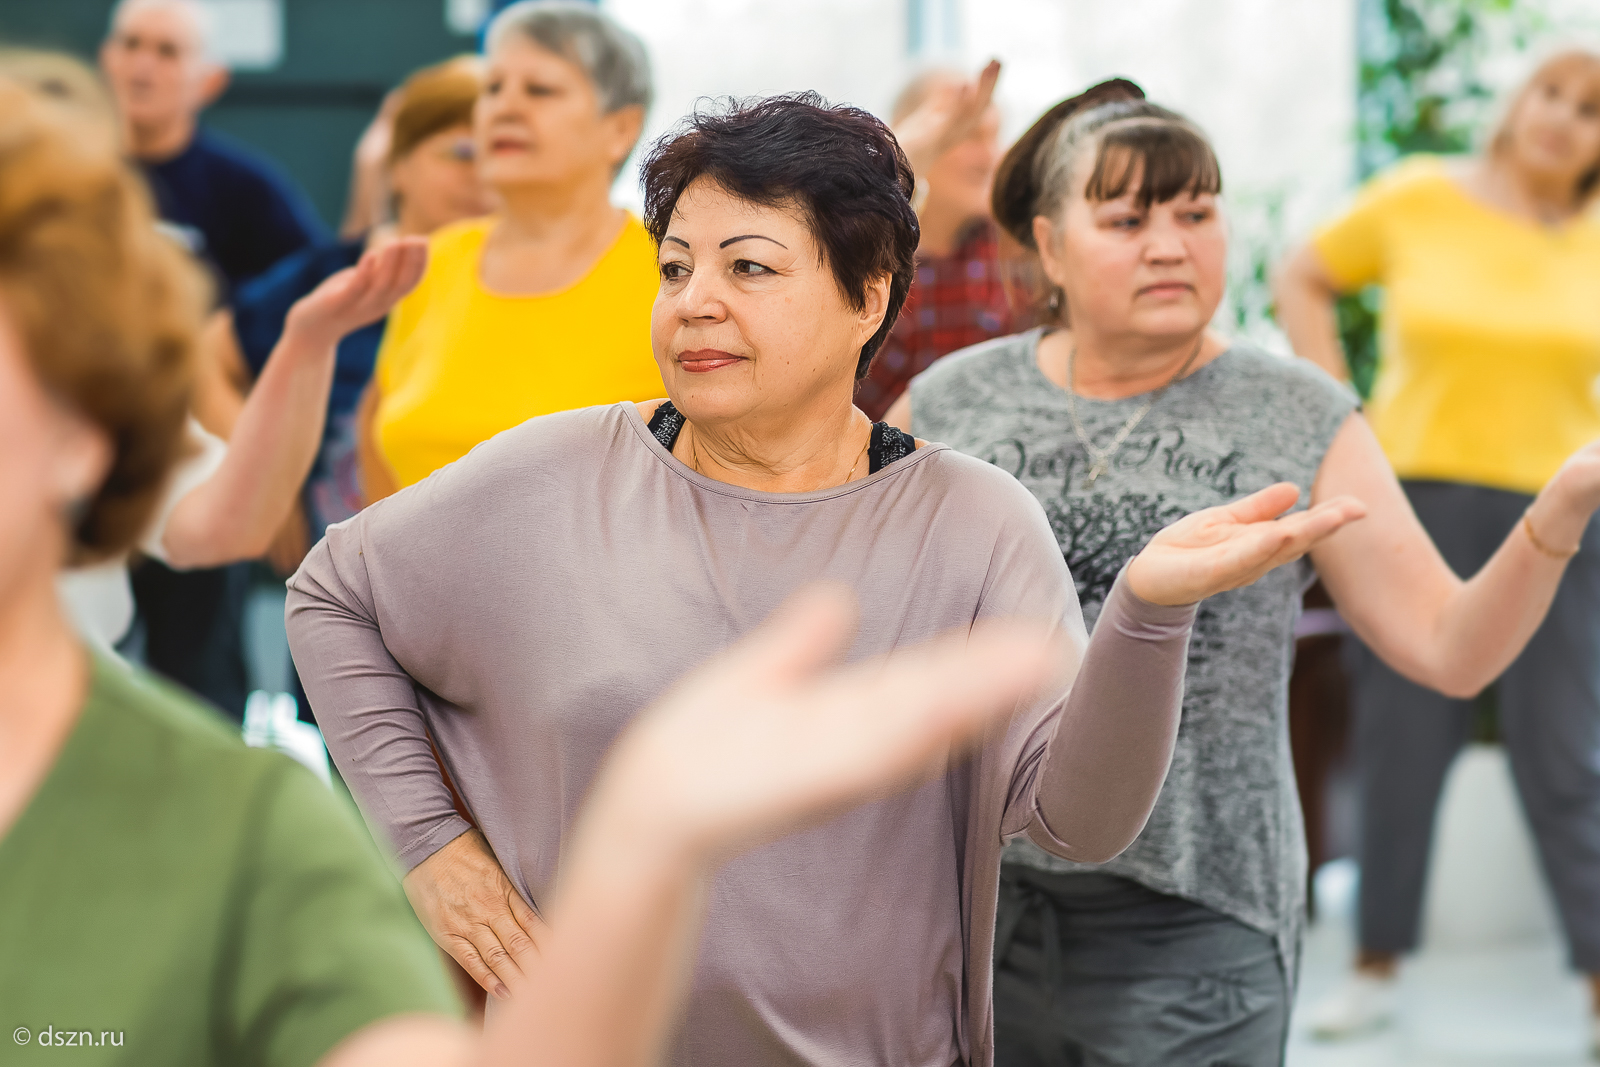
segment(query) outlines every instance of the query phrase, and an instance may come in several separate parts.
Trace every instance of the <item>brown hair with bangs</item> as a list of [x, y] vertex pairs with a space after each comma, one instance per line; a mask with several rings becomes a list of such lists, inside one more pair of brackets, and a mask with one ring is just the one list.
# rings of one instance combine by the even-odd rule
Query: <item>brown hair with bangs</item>
[[1138, 109], [1137, 116], [1124, 119], [1111, 118], [1101, 129], [1094, 166], [1085, 185], [1085, 198], [1102, 203], [1128, 195], [1131, 186], [1137, 186], [1132, 199], [1141, 212], [1156, 203], [1166, 203], [1182, 195], [1218, 194], [1221, 190], [1221, 172], [1212, 148], [1201, 133], [1188, 122], [1168, 111], [1164, 116], [1146, 115], [1147, 111], [1166, 111], [1152, 104], [1131, 102], [1105, 105], [1084, 117], [1090, 119], [1103, 112]]
[[1048, 282], [1038, 264], [1032, 222], [1038, 215], [1053, 216], [1072, 192], [1074, 178], [1084, 156], [1093, 149], [1093, 162], [1083, 194], [1092, 201], [1113, 200], [1132, 193], [1140, 211], [1183, 195], [1220, 194], [1222, 187], [1220, 166], [1205, 134], [1182, 115], [1147, 101], [1138, 84], [1119, 78], [1100, 83], [1048, 110], [1007, 152], [998, 169], [991, 203], [996, 220], [1021, 249], [1023, 254], [1003, 271], [1013, 303], [1032, 302], [1038, 322], [1066, 325], [1066, 311], [1059, 291]]
[[476, 56], [459, 56], [412, 73], [401, 86], [393, 121], [393, 132], [387, 162], [392, 165], [404, 159], [422, 142], [450, 128], [471, 126], [474, 106], [482, 88], [482, 60]]

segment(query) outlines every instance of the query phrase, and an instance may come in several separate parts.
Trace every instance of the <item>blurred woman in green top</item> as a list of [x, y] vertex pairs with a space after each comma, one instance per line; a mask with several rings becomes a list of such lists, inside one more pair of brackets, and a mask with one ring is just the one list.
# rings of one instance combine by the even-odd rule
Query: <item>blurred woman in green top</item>
[[[276, 753], [248, 750], [222, 721], [159, 683], [85, 651], [59, 605], [53, 577], [64, 564], [117, 557], [140, 537], [184, 444], [195, 340], [205, 302], [199, 274], [155, 225], [144, 188], [120, 160], [107, 130], [0, 78], [0, 492], [0, 833], [0, 998], [10, 1062], [47, 1062], [55, 1045], [90, 1047], [90, 1062], [311, 1064], [370, 1027], [418, 1027], [414, 1013], [431, 1013], [439, 1027], [458, 1009], [436, 954], [354, 817], [308, 772]], [[297, 307], [303, 325], [332, 346], [399, 261], [389, 254], [353, 270]]]
[[[1285, 266], [1276, 285], [1279, 314], [1297, 353], [1341, 377], [1347, 375], [1334, 318], [1334, 297], [1370, 285], [1383, 285], [1382, 359], [1369, 410], [1370, 422], [1425, 528], [1453, 569], [1464, 575], [1480, 568], [1569, 454], [1600, 436], [1600, 221], [1592, 210], [1600, 187], [1600, 54], [1573, 50], [1554, 55], [1521, 87], [1483, 155], [1453, 162], [1414, 156], [1371, 181], [1350, 209], [1326, 225]], [[1576, 968], [1590, 976], [1595, 1005], [1594, 1040], [1600, 1050], [1600, 526], [1592, 522], [1581, 540], [1543, 545], [1546, 554], [1572, 557], [1548, 617], [1522, 654], [1496, 682], [1501, 732]], [[1359, 932], [1361, 952], [1352, 981], [1312, 1013], [1312, 1028], [1329, 1037], [1381, 1026], [1394, 1014], [1396, 959], [1417, 944], [1434, 812], [1448, 767], [1470, 735], [1473, 704], [1418, 687], [1364, 653], [1354, 681], [1363, 812]]]

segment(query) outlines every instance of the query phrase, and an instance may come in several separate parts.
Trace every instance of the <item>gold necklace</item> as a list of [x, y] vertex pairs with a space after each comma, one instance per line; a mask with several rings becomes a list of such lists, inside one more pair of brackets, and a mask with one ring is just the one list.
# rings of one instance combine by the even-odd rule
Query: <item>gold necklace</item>
[[1075, 341], [1069, 353], [1067, 372], [1068, 407], [1075, 434], [1091, 458], [1091, 465], [1083, 488], [1090, 489], [1100, 475], [1106, 472], [1110, 462], [1127, 438], [1170, 386], [1184, 375], [1199, 355], [1204, 343], [1204, 333], [1189, 356], [1168, 381], [1151, 394], [1118, 431], [1109, 446], [1103, 449], [1094, 446], [1080, 419], [1075, 404], [1075, 367], [1077, 348]]
[[[691, 432], [690, 444], [691, 448], [690, 465], [695, 472], [703, 477], [710, 477], [701, 469], [698, 448], [698, 437]], [[862, 458], [866, 456], [870, 448], [872, 437], [870, 428], [868, 437], [846, 477], [840, 484], [846, 484], [852, 480]], [[830, 487], [825, 485], [810, 491], [815, 492]]]

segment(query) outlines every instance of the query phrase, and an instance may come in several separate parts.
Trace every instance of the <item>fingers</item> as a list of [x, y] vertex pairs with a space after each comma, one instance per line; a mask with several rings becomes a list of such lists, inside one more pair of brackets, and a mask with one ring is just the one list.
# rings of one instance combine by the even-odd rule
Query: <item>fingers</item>
[[509, 988], [494, 972], [484, 960], [484, 951], [470, 939], [464, 936], [451, 934], [441, 944], [475, 982], [491, 994], [503, 1000], [509, 998]]
[[511, 886], [507, 898], [513, 918], [530, 940], [535, 951], [539, 950], [541, 934], [544, 929], [544, 924], [537, 914]]
[[428, 259], [428, 242], [420, 238], [409, 238], [397, 243], [403, 244], [401, 264], [397, 271], [396, 286], [400, 290], [395, 299], [406, 294], [418, 284], [425, 272]]
[[1259, 523], [1251, 530], [1253, 543], [1241, 546], [1242, 555], [1251, 562], [1246, 564], [1247, 570], [1229, 584], [1229, 589], [1246, 585], [1275, 568], [1301, 557], [1317, 543], [1350, 522], [1365, 517], [1366, 506], [1353, 497], [1339, 497], [1308, 510], [1270, 523]]
[[1256, 523], [1274, 519], [1290, 509], [1299, 499], [1300, 489], [1292, 483], [1280, 482], [1251, 494], [1222, 508], [1223, 512], [1236, 521], [1243, 523]]
[[976, 87], [975, 109], [980, 112], [986, 109], [991, 103], [1002, 65], [998, 59], [991, 59], [979, 74]]
[[840, 583], [816, 582], [803, 588], [792, 596], [734, 653], [728, 666], [742, 677], [757, 676], [767, 683], [792, 684], [811, 676], [836, 659], [847, 646], [854, 633], [857, 616], [855, 597], [849, 588]]
[[878, 706], [898, 701], [906, 717], [915, 723], [906, 740], [936, 747], [952, 742], [959, 743], [1050, 681], [1061, 671], [1067, 659], [1065, 650], [1046, 625], [991, 621], [977, 624], [967, 638], [925, 646], [919, 655], [891, 655], [874, 681]]
[[1325, 502], [1303, 512], [1278, 521], [1285, 539], [1278, 555], [1285, 557], [1281, 562], [1296, 558], [1308, 551], [1317, 543], [1349, 523], [1366, 516], [1366, 506], [1356, 498], [1345, 496]]
[[921, 769], [929, 758], [973, 738], [990, 721], [1009, 712], [1018, 702], [1055, 678], [1068, 660], [1065, 650], [1046, 625], [992, 621], [976, 625], [970, 634], [948, 637], [840, 672], [800, 698], [810, 726], [825, 729], [832, 735], [828, 748], [839, 759], [848, 761], [853, 754], [864, 771], [857, 788], [869, 791], [898, 782], [905, 774]]
[[534, 940], [516, 921], [509, 908], [492, 918], [485, 934], [477, 944], [485, 962], [504, 986], [508, 988], [513, 986], [524, 976], [519, 962], [532, 953], [536, 947]]

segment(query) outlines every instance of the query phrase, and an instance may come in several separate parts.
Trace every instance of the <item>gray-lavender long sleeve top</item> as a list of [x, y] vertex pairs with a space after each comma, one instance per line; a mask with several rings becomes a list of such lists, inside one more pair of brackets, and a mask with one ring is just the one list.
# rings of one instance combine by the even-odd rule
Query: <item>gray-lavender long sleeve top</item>
[[1178, 722], [1192, 608], [1154, 607], [1117, 582], [1088, 640], [1071, 579], [1040, 504], [1008, 474], [937, 444], [925, 447], [865, 479], [810, 494], [767, 495], [703, 478], [670, 456], [629, 403], [536, 418], [481, 445], [460, 461], [329, 531], [290, 582], [287, 619], [295, 661], [334, 758], [365, 814], [409, 869], [467, 829], [434, 760], [429, 740], [511, 880], [536, 908], [553, 883], [568, 832], [597, 765], [620, 729], [677, 678], [746, 634], [802, 584], [824, 577], [852, 585], [861, 603], [861, 626], [849, 657], [872, 657], [990, 617], [1047, 617], [1062, 629], [1081, 663], [1071, 688], [1030, 701], [937, 779], [737, 857], [715, 877], [689, 1004], [673, 1059], [699, 1067], [878, 1063], [920, 1067], [992, 1063], [991, 953], [1000, 849], [1021, 832], [1060, 857], [1103, 861], [1127, 846], [1143, 826], [1166, 775]]

